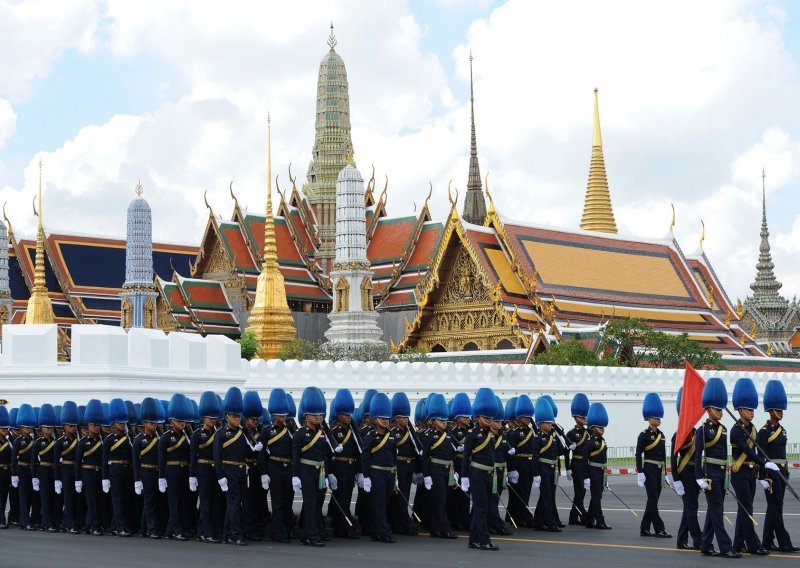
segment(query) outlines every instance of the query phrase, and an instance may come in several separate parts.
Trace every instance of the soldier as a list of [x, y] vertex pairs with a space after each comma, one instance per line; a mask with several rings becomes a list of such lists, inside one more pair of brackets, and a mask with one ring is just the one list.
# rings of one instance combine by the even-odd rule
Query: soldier
[[602, 508], [602, 495], [606, 486], [606, 478], [607, 448], [603, 435], [608, 423], [608, 416], [604, 405], [600, 403], [591, 404], [587, 413], [587, 422], [589, 433], [589, 438], [584, 444], [582, 459], [586, 465], [583, 470], [584, 480], [584, 489], [590, 491], [590, 502], [588, 511], [584, 517], [585, 527], [606, 530], [612, 529], [606, 524]]
[[[422, 527], [428, 530], [431, 530], [428, 521], [431, 515], [430, 511], [431, 503], [429, 496], [429, 491], [425, 488], [424, 481], [424, 476], [420, 471], [416, 471], [413, 475], [412, 479], [416, 487], [412, 511], [422, 522]], [[412, 433], [423, 447], [428, 440], [430, 435], [434, 433], [427, 416], [427, 397], [419, 400], [415, 406], [414, 413], [414, 430]]]
[[[462, 392], [455, 394], [451, 410], [455, 422], [451, 432], [456, 448], [454, 461], [456, 472], [461, 475], [464, 458], [463, 452], [466, 438], [472, 426], [472, 405], [468, 395]], [[448, 490], [448, 516], [452, 530], [470, 530], [469, 518], [470, 506], [469, 494], [463, 491], [456, 485]]]
[[287, 423], [289, 408], [285, 391], [277, 387], [270, 394], [268, 405], [268, 410], [272, 418], [273, 424], [265, 430], [263, 436], [266, 441], [266, 449], [269, 456], [267, 464], [268, 480], [272, 504], [272, 520], [270, 537], [272, 541], [289, 544], [292, 524], [292, 510], [293, 494], [291, 482], [292, 473], [291, 469], [292, 461], [292, 436]]
[[186, 421], [191, 420], [192, 414], [190, 405], [185, 397], [180, 394], [174, 394], [168, 405], [167, 414], [171, 424], [171, 430], [162, 435], [158, 445], [159, 467], [159, 492], [167, 494], [169, 514], [166, 532], [166, 537], [179, 541], [189, 540], [184, 536], [183, 515], [183, 509], [189, 505], [185, 498], [189, 482], [189, 472], [190, 442], [184, 430]]
[[389, 533], [390, 529], [387, 517], [387, 506], [396, 485], [396, 454], [395, 439], [389, 429], [389, 423], [392, 413], [391, 402], [383, 392], [373, 395], [369, 408], [369, 413], [373, 420], [374, 429], [364, 439], [361, 460], [362, 472], [364, 477], [363, 484], [364, 491], [370, 494], [369, 501], [372, 525], [371, 540], [384, 543], [396, 543]]
[[500, 549], [491, 542], [489, 532], [489, 505], [490, 495], [497, 492], [497, 480], [495, 474], [494, 444], [495, 438], [490, 429], [493, 418], [497, 411], [495, 393], [489, 388], [479, 388], [474, 401], [473, 412], [477, 419], [477, 425], [467, 434], [463, 448], [463, 459], [461, 479], [461, 488], [465, 493], [469, 492], [472, 498], [472, 507], [468, 548], [495, 551]]
[[218, 431], [213, 445], [215, 467], [218, 485], [226, 495], [226, 516], [223, 530], [226, 543], [246, 547], [242, 526], [242, 501], [246, 488], [246, 459], [253, 454], [240, 426], [243, 409], [242, 392], [236, 387], [231, 387], [226, 394], [224, 405], [226, 426]]
[[128, 527], [129, 509], [132, 504], [127, 496], [132, 484], [132, 473], [131, 468], [132, 446], [127, 431], [127, 424], [128, 419], [127, 408], [123, 400], [119, 398], [110, 400], [109, 413], [110, 419], [114, 431], [103, 439], [102, 480], [103, 493], [111, 492], [113, 516], [112, 525], [112, 534], [122, 537], [128, 537], [132, 534]]
[[[780, 471], [776, 472], [761, 468], [759, 482], [765, 491], [767, 506], [763, 530], [762, 544], [764, 549], [791, 553], [800, 551], [800, 547], [794, 546], [784, 525], [783, 516], [783, 501], [789, 474], [787, 458], [787, 434], [780, 422], [787, 407], [787, 399], [783, 384], [780, 380], [771, 380], [766, 384], [763, 402], [765, 411], [769, 412], [769, 420], [758, 432], [758, 445], [765, 450], [767, 459], [779, 466]], [[777, 538], [778, 546], [774, 545]]]
[[567, 478], [573, 485], [573, 500], [569, 518], [569, 525], [578, 525], [583, 524], [586, 513], [584, 506], [585, 491], [583, 481], [586, 475], [585, 468], [587, 467], [583, 457], [583, 446], [589, 438], [589, 434], [586, 428], [586, 415], [590, 406], [588, 398], [584, 393], [576, 393], [571, 403], [571, 413], [576, 425], [564, 436], [572, 453], [567, 468]]
[[[648, 421], [649, 426], [638, 435], [635, 453], [638, 486], [646, 488], [647, 498], [647, 504], [640, 525], [640, 536], [653, 536], [659, 538], [671, 538], [672, 535], [665, 531], [665, 527], [658, 510], [658, 503], [664, 483], [664, 477], [666, 473], [666, 460], [665, 437], [659, 428], [664, 412], [663, 403], [657, 393], [648, 393], [643, 402], [642, 413], [644, 420]], [[652, 525], [653, 532], [649, 531]], [[671, 478], [667, 477], [669, 483]]]
[[412, 481], [414, 474], [422, 470], [419, 461], [420, 449], [414, 436], [409, 427], [409, 420], [411, 412], [410, 402], [405, 392], [399, 392], [394, 394], [391, 400], [394, 425], [392, 433], [397, 451], [397, 487], [389, 504], [389, 514], [390, 524], [393, 533], [411, 535], [416, 535], [417, 531], [408, 512], [408, 506]]
[[534, 430], [531, 423], [534, 416], [534, 405], [529, 396], [525, 394], [518, 396], [513, 411], [516, 426], [508, 430], [507, 437], [510, 448], [508, 453], [509, 457], [509, 472], [508, 476], [511, 487], [508, 503], [509, 507], [508, 514], [515, 519], [518, 527], [534, 528], [533, 516], [528, 505], [533, 485], [533, 446]]
[[322, 423], [326, 408], [326, 402], [322, 391], [315, 387], [307, 387], [303, 392], [300, 404], [300, 413], [305, 420], [305, 425], [294, 434], [292, 444], [292, 484], [295, 492], [302, 491], [303, 496], [301, 538], [301, 544], [317, 547], [326, 546], [322, 541], [323, 535], [322, 510], [325, 489], [328, 484], [334, 492], [338, 487], [337, 480], [334, 474], [326, 475], [326, 471], [330, 471], [330, 446], [322, 427]]
[[758, 431], [753, 423], [754, 411], [758, 404], [758, 395], [754, 384], [750, 378], [739, 378], [735, 384], [732, 398], [734, 407], [738, 412], [740, 417], [730, 430], [732, 466], [731, 484], [736, 494], [738, 505], [733, 544], [733, 549], [740, 552], [747, 552], [754, 555], [768, 555], [769, 551], [763, 548], [752, 519], [754, 498], [759, 469], [779, 471], [779, 467], [762, 456], [755, 446]]
[[6, 508], [9, 495], [9, 491], [11, 480], [11, 456], [12, 452], [11, 443], [9, 439], [9, 432], [11, 424], [9, 413], [5, 406], [0, 406], [0, 529], [8, 529], [8, 523], [6, 517]]
[[159, 417], [160, 404], [158, 400], [148, 397], [141, 402], [141, 421], [144, 431], [135, 438], [132, 449], [134, 488], [136, 494], [142, 496], [143, 502], [143, 516], [140, 528], [141, 535], [154, 539], [160, 539], [158, 523], [157, 508], [159, 471], [158, 460], [158, 450], [159, 436], [157, 430], [157, 424]]
[[360, 472], [360, 450], [362, 441], [352, 424], [352, 415], [355, 408], [353, 397], [348, 389], [339, 389], [336, 394], [331, 405], [331, 415], [333, 419], [332, 430], [336, 443], [342, 447], [342, 451], [333, 456], [332, 471], [338, 482], [338, 489], [332, 495], [343, 509], [344, 513], [332, 503], [329, 503], [329, 514], [332, 518], [334, 537], [355, 539], [359, 536], [355, 534], [352, 525], [347, 523], [345, 515], [353, 522], [350, 506], [356, 477]]
[[[18, 487], [15, 487], [9, 480], [9, 500], [8, 525], [19, 526], [19, 513], [20, 507]], [[15, 407], [9, 411], [10, 428], [9, 433], [8, 440], [12, 448], [14, 442], [20, 435], [17, 419], [19, 409]], [[11, 473], [11, 465], [8, 472]]]
[[249, 443], [256, 451], [246, 459], [248, 478], [246, 492], [246, 498], [242, 500], [246, 504], [243, 512], [244, 532], [247, 540], [256, 541], [261, 541], [263, 537], [262, 528], [265, 522], [267, 496], [264, 484], [268, 486], [268, 482], [262, 483], [262, 475], [268, 477], [263, 457], [263, 445], [260, 441], [261, 433], [260, 419], [263, 413], [263, 408], [260, 397], [256, 391], [245, 391], [243, 399], [243, 429]]
[[15, 439], [12, 446], [11, 473], [11, 485], [18, 489], [19, 501], [19, 520], [21, 528], [25, 530], [35, 530], [30, 516], [33, 487], [31, 471], [31, 464], [33, 443], [32, 432], [37, 423], [32, 406], [23, 403], [18, 410], [17, 421], [21, 435]]
[[[685, 550], [700, 550], [701, 532], [698, 521], [698, 499], [700, 490], [694, 480], [696, 479], [694, 463], [694, 456], [696, 451], [695, 438], [696, 429], [692, 428], [682, 446], [671, 453], [671, 467], [674, 478], [674, 487], [677, 494], [681, 497], [683, 504], [683, 509], [677, 537], [677, 548]], [[678, 393], [676, 406], [679, 414], [681, 405], [682, 391], [682, 386]], [[676, 433], [672, 435], [671, 447], [676, 448]], [[692, 545], [687, 544], [690, 535], [692, 539]]]
[[[361, 527], [362, 533], [366, 534], [370, 532], [372, 525], [368, 493], [363, 489], [363, 474], [357, 478], [358, 492], [356, 502], [355, 511]], [[372, 422], [369, 413], [369, 406], [373, 397], [378, 392], [374, 389], [367, 389], [357, 411], [354, 415], [358, 413], [358, 418], [355, 425], [360, 436], [361, 440], [365, 440], [367, 436], [372, 430]]]
[[553, 532], [561, 532], [553, 507], [555, 489], [558, 482], [557, 464], [560, 451], [554, 428], [555, 418], [552, 405], [545, 397], [539, 397], [536, 402], [534, 417], [536, 418], [537, 432], [533, 439], [532, 449], [533, 483], [539, 490], [539, 496], [534, 517], [534, 527], [538, 530]]
[[198, 491], [199, 501], [199, 515], [198, 540], [210, 543], [219, 543], [222, 530], [220, 518], [223, 509], [219, 506], [221, 498], [214, 469], [213, 446], [217, 431], [215, 425], [221, 414], [221, 409], [217, 395], [211, 391], [206, 391], [201, 396], [198, 411], [203, 421], [203, 426], [195, 431], [191, 437], [190, 452], [190, 473], [189, 482], [191, 492]]
[[41, 437], [36, 440], [30, 453], [31, 472], [33, 489], [40, 493], [41, 521], [41, 529], [53, 533], [57, 532], [53, 518], [55, 495], [55, 445], [56, 441], [53, 432], [57, 420], [52, 405], [48, 404], [43, 404], [40, 409], [39, 418]]
[[456, 539], [457, 535], [452, 532], [447, 515], [446, 502], [449, 488], [459, 482], [454, 468], [455, 446], [452, 436], [446, 429], [447, 425], [448, 411], [443, 395], [438, 394], [431, 398], [428, 413], [434, 432], [425, 439], [421, 463], [423, 471], [423, 485], [429, 492], [431, 503], [428, 522], [430, 527], [430, 536], [434, 538]]
[[[695, 433], [695, 473], [699, 476], [696, 482], [705, 493], [707, 504], [706, 518], [701, 539], [701, 556], [718, 556], [730, 558], [740, 558], [741, 554], [732, 548], [732, 544], [723, 524], [724, 499], [727, 482], [727, 430], [721, 422], [722, 410], [727, 405], [727, 392], [724, 384], [720, 378], [710, 378], [704, 386], [701, 402], [709, 418]], [[720, 549], [718, 553], [713, 547], [713, 540], [715, 536]]]
[[75, 454], [75, 468], [76, 476], [75, 487], [76, 493], [85, 495], [86, 513], [84, 528], [87, 533], [96, 536], [102, 536], [103, 534], [100, 523], [99, 510], [100, 506], [99, 499], [101, 491], [102, 451], [101, 424], [103, 420], [103, 410], [100, 401], [92, 398], [85, 407], [84, 420], [87, 425], [87, 435], [80, 439]]
[[491, 424], [490, 429], [495, 439], [494, 444], [494, 464], [496, 484], [496, 490], [489, 495], [489, 518], [488, 522], [491, 535], [509, 535], [514, 533], [507, 523], [500, 517], [499, 508], [502, 493], [507, 485], [507, 454], [510, 448], [503, 427], [505, 411], [500, 397], [496, 397], [497, 410]]

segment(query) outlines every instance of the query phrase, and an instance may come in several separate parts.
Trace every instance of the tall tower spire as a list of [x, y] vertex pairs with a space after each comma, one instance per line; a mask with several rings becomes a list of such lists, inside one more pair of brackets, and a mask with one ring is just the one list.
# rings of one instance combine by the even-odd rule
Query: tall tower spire
[[482, 225], [486, 217], [486, 202], [483, 194], [477, 150], [475, 120], [474, 105], [473, 72], [472, 64], [473, 58], [471, 52], [469, 57], [470, 65], [470, 96], [471, 118], [471, 135], [470, 156], [467, 189], [464, 205], [463, 216], [466, 221], [470, 223]]
[[268, 115], [268, 175], [264, 245], [261, 270], [258, 278], [254, 304], [249, 317], [247, 330], [253, 332], [259, 344], [259, 357], [263, 359], [276, 358], [283, 344], [294, 338], [296, 334], [294, 323], [287, 300], [283, 275], [279, 271], [272, 204], [271, 173], [271, 119]]
[[42, 164], [40, 160], [39, 168], [38, 211], [37, 215], [38, 220], [33, 289], [28, 301], [25, 324], [49, 324], [54, 323], [55, 319], [45, 280], [45, 264], [43, 218], [42, 187]]
[[584, 230], [613, 233], [617, 233], [617, 229], [612, 208], [602, 148], [602, 141], [599, 114], [598, 97], [598, 89], [594, 88], [594, 108], [593, 137], [589, 175], [582, 218], [580, 227]]
[[126, 277], [120, 294], [121, 304], [121, 326], [126, 329], [133, 327], [155, 328], [157, 324], [156, 311], [156, 300], [158, 295], [154, 286], [153, 256], [152, 249], [152, 220], [151, 209], [148, 203], [142, 196], [144, 191], [140, 181], [135, 188], [136, 196], [129, 205], [127, 211], [126, 250]]
[[756, 266], [757, 272], [755, 280], [750, 286], [753, 296], [750, 302], [762, 311], [771, 309], [780, 310], [785, 310], [788, 303], [779, 293], [782, 283], [777, 280], [774, 274], [774, 263], [772, 259], [769, 241], [769, 232], [766, 214], [765, 185], [765, 171], [762, 166], [762, 221], [760, 235], [759, 258]]
[[312, 157], [307, 174], [307, 181], [303, 191], [315, 213], [320, 244], [320, 250], [317, 256], [325, 272], [329, 272], [334, 255], [336, 224], [336, 184], [339, 173], [347, 164], [347, 157], [353, 153], [351, 131], [347, 74], [343, 60], [334, 49], [337, 44], [332, 25], [327, 43], [330, 50], [323, 58], [319, 69], [316, 110], [315, 140], [312, 150]]

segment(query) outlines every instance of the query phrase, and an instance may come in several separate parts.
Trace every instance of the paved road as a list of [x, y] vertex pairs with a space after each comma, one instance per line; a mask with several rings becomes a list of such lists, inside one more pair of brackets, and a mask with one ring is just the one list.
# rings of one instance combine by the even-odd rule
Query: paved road
[[[94, 566], [135, 567], [231, 566], [236, 565], [308, 566], [314, 563], [325, 563], [326, 567], [395, 566], [433, 567], [452, 566], [484, 566], [490, 562], [499, 566], [530, 566], [537, 562], [548, 562], [560, 566], [596, 568], [615, 565], [662, 568], [668, 563], [683, 567], [717, 565], [725, 560], [700, 557], [699, 553], [675, 550], [675, 539], [661, 540], [639, 537], [638, 520], [607, 492], [603, 500], [608, 524], [614, 528], [610, 531], [587, 530], [581, 527], [568, 527], [560, 534], [543, 533], [525, 529], [518, 530], [513, 536], [493, 539], [502, 549], [495, 553], [467, 550], [465, 534], [457, 541], [447, 541], [420, 536], [397, 536], [398, 543], [391, 545], [375, 543], [366, 538], [354, 541], [335, 541], [321, 549], [311, 549], [297, 544], [253, 543], [248, 547], [236, 547], [195, 542], [152, 541], [134, 537], [128, 539], [25, 532], [14, 529], [0, 532], [0, 566], [11, 568], [54, 566], [61, 568]], [[609, 481], [613, 489], [640, 514], [645, 504], [644, 491], [635, 485], [635, 476], [612, 476]], [[661, 511], [669, 532], [676, 533], [680, 516], [680, 499], [671, 491], [662, 495]], [[785, 505], [785, 519], [796, 544], [800, 544], [800, 504], [788, 495]], [[766, 558], [745, 557], [741, 562], [763, 566], [797, 565], [800, 555], [774, 554]], [[566, 497], [559, 492], [558, 500], [562, 519], [567, 517], [569, 509]], [[762, 522], [765, 502], [760, 494], [756, 502], [756, 520]], [[730, 497], [725, 501], [728, 515], [735, 523], [735, 504]]]

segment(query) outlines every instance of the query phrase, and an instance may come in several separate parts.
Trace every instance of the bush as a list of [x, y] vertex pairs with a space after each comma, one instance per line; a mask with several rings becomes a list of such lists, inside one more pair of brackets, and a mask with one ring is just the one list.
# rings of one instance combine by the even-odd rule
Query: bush
[[240, 345], [241, 351], [241, 357], [247, 360], [250, 360], [258, 356], [259, 345], [256, 336], [252, 331], [245, 331], [237, 341]]
[[291, 340], [282, 346], [278, 354], [278, 358], [282, 360], [316, 360], [320, 359], [320, 350], [319, 345], [304, 339], [296, 338]]
[[599, 359], [596, 353], [579, 340], [570, 340], [563, 343], [551, 345], [547, 350], [539, 354], [529, 361], [532, 364], [551, 365], [572, 365], [595, 366], [614, 366], [618, 364], [612, 359]]

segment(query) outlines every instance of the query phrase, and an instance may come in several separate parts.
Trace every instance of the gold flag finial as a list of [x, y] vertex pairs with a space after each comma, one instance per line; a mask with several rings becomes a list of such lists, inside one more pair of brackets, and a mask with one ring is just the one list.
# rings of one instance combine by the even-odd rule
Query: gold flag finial
[[34, 285], [28, 301], [25, 319], [25, 324], [49, 324], [54, 323], [55, 319], [50, 298], [46, 287], [45, 270], [45, 240], [42, 217], [43, 208], [42, 197], [42, 163], [40, 159], [39, 164], [38, 212], [34, 206], [34, 212], [38, 218], [38, 225], [34, 269]]
[[701, 232], [700, 243], [700, 247], [702, 251], [703, 247], [703, 246], [705, 238], [705, 225], [703, 220], [701, 219], [702, 230]]

